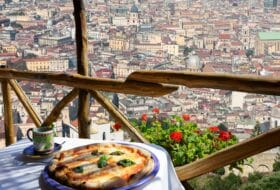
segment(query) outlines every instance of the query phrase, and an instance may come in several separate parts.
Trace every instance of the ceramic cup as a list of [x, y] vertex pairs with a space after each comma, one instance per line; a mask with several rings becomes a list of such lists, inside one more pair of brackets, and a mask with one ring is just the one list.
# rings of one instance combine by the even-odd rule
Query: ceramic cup
[[[51, 152], [54, 148], [54, 133], [52, 129], [49, 129], [47, 130], [41, 127], [42, 128], [31, 128], [27, 130], [27, 136], [29, 140], [33, 142], [33, 144], [35, 152], [39, 153], [40, 154], [46, 154]], [[32, 138], [31, 136], [30, 132], [31, 134], [32, 132]]]

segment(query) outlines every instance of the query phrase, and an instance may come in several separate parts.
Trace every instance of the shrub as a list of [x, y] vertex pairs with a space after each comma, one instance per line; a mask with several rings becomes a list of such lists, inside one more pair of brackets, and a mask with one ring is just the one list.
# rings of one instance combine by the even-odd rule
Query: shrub
[[260, 187], [256, 184], [252, 183], [248, 183], [250, 184], [247, 184], [241, 187], [241, 190], [262, 190], [261, 187]]
[[221, 176], [225, 174], [225, 169], [224, 168], [220, 168], [216, 170], [212, 173], [214, 173]]
[[273, 171], [275, 172], [280, 171], [280, 161], [277, 161], [273, 163]]
[[258, 180], [253, 183], [248, 183], [242, 186], [241, 189], [242, 190], [252, 190], [250, 189], [259, 190], [279, 190], [280, 188], [280, 172], [273, 172], [271, 175], [265, 176]]
[[270, 175], [271, 176], [266, 176], [264, 177], [260, 180], [259, 180], [257, 184], [263, 189], [269, 190], [273, 190], [280, 189], [280, 172], [276, 172]]
[[235, 173], [231, 173], [223, 179], [223, 185], [224, 189], [232, 190], [236, 190], [241, 186], [242, 182], [241, 177], [238, 175], [233, 174]]
[[200, 189], [205, 190], [224, 190], [223, 183], [223, 182], [220, 176], [210, 176], [212, 177], [208, 177], [206, 180], [204, 186]]
[[280, 153], [278, 153], [276, 159], [275, 157], [275, 162], [273, 164], [273, 171], [278, 172], [276, 171], [280, 171]]
[[259, 180], [263, 177], [263, 174], [259, 172], [253, 172], [255, 173], [250, 173], [248, 177], [248, 181], [249, 183], [253, 183]]

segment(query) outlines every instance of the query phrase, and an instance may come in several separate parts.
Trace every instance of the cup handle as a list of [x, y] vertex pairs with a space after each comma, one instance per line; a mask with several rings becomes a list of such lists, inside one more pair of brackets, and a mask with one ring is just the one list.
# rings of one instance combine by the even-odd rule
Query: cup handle
[[33, 129], [31, 128], [27, 130], [27, 136], [30, 141], [34, 141], [33, 140], [31, 136], [30, 133], [33, 133]]

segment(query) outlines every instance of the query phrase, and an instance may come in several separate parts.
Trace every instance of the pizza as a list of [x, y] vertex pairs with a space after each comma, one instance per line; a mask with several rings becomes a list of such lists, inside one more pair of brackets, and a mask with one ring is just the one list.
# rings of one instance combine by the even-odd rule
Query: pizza
[[98, 144], [93, 144], [80, 147], [58, 153], [53, 158], [48, 167], [49, 175], [54, 179], [60, 183], [74, 188], [94, 190], [103, 189], [109, 189], [121, 187], [131, 184], [149, 174], [154, 169], [154, 161], [150, 152], [133, 146], [123, 144], [111, 143], [102, 143]]

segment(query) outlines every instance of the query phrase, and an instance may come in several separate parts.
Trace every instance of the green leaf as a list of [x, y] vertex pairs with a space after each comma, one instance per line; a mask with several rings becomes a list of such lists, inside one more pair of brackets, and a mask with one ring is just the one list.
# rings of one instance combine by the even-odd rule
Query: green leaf
[[107, 164], [108, 157], [106, 155], [102, 155], [98, 161], [97, 163], [98, 167], [98, 168], [102, 168], [106, 166]]
[[135, 164], [136, 163], [128, 159], [124, 159], [119, 161], [118, 160], [117, 165], [125, 167], [130, 166]]

